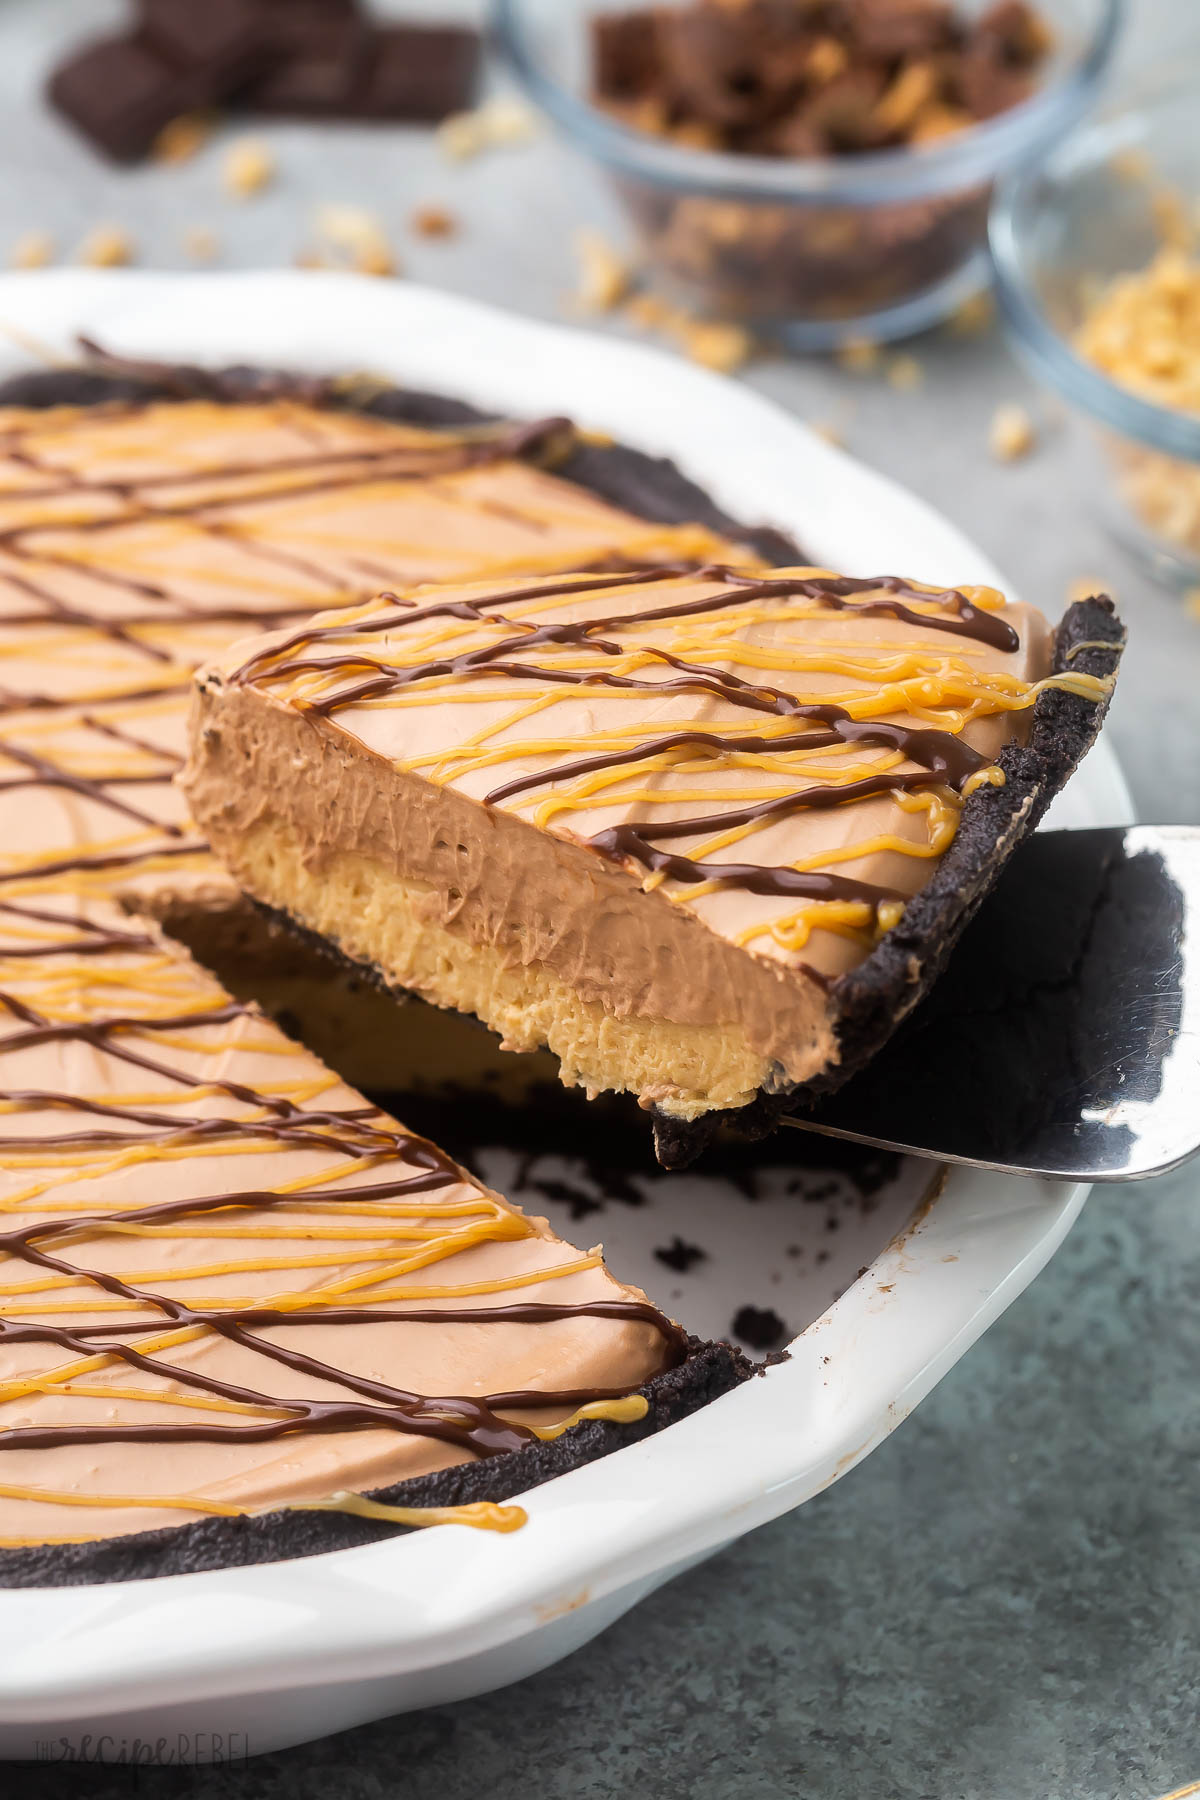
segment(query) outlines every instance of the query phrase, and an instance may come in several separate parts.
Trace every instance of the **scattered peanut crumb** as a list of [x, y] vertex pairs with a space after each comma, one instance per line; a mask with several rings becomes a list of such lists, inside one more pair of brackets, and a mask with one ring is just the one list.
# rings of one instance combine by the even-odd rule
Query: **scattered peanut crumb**
[[352, 266], [359, 273], [381, 277], [395, 276], [399, 271], [397, 262], [387, 245], [380, 243], [365, 246], [352, 257]]
[[924, 378], [924, 369], [920, 362], [912, 355], [902, 354], [889, 359], [886, 370], [886, 377], [889, 384], [898, 391], [910, 391], [922, 385]]
[[651, 292], [633, 294], [626, 302], [623, 310], [630, 320], [646, 330], [662, 330], [667, 328], [675, 311], [659, 294]]
[[273, 155], [265, 143], [254, 138], [241, 138], [231, 144], [224, 158], [222, 179], [227, 192], [238, 198], [248, 198], [262, 191], [275, 179], [276, 165]]
[[202, 113], [191, 113], [178, 116], [163, 127], [154, 143], [151, 153], [154, 160], [168, 164], [179, 164], [191, 160], [210, 139], [215, 121], [211, 115]]
[[995, 315], [995, 303], [990, 291], [985, 289], [969, 296], [959, 304], [949, 316], [948, 327], [954, 335], [966, 338], [982, 335], [991, 328]]
[[1118, 152], [1110, 159], [1109, 166], [1111, 170], [1120, 180], [1131, 183], [1147, 182], [1152, 176], [1152, 164], [1146, 149], [1139, 147], [1131, 147]]
[[711, 321], [690, 321], [679, 333], [682, 347], [689, 358], [702, 366], [724, 373], [730, 373], [743, 365], [751, 356], [754, 346], [750, 333], [736, 324]]
[[47, 232], [33, 230], [22, 234], [13, 245], [9, 259], [10, 266], [16, 269], [35, 269], [45, 267], [53, 261], [55, 253], [55, 242]]
[[1180, 194], [1165, 185], [1152, 193], [1150, 202], [1152, 213], [1160, 240], [1167, 248], [1183, 252], [1193, 248], [1196, 238], [1196, 224], [1194, 216]]
[[416, 235], [428, 238], [448, 238], [456, 235], [459, 229], [459, 220], [449, 209], [435, 205], [426, 205], [416, 209], [411, 216], [410, 227]]
[[448, 116], [437, 128], [436, 139], [442, 154], [451, 161], [466, 161], [480, 153], [485, 146], [484, 136], [476, 113], [467, 112]]
[[335, 253], [328, 261], [350, 267], [361, 273], [379, 276], [390, 276], [400, 273], [400, 266], [390, 246], [384, 227], [375, 215], [365, 209], [340, 205], [327, 205], [318, 209], [314, 223], [322, 247], [318, 254], [318, 261], [308, 266], [321, 266], [327, 249]]
[[94, 228], [83, 241], [77, 254], [77, 261], [87, 266], [98, 267], [116, 267], [125, 265], [133, 261], [136, 253], [132, 238], [121, 228], [114, 225], [101, 225]]
[[208, 263], [215, 260], [219, 250], [219, 244], [215, 233], [209, 227], [193, 226], [186, 229], [183, 235], [183, 243], [186, 254], [195, 262]]
[[624, 316], [644, 330], [659, 333], [673, 341], [692, 361], [723, 373], [728, 373], [738, 368], [754, 353], [755, 343], [752, 334], [742, 326], [729, 322], [700, 318], [651, 291], [631, 293], [620, 305]]
[[452, 161], [467, 160], [488, 149], [518, 145], [536, 137], [539, 127], [536, 115], [522, 101], [500, 98], [485, 103], [477, 109], [452, 115], [443, 121], [436, 131], [437, 143], [443, 154]]
[[537, 116], [524, 102], [516, 99], [496, 98], [479, 109], [484, 121], [486, 139], [489, 145], [510, 145], [528, 142], [539, 134], [539, 122]]
[[989, 433], [989, 449], [998, 460], [1009, 462], [1021, 459], [1031, 451], [1036, 441], [1035, 427], [1027, 410], [1018, 404], [1010, 403], [997, 408], [992, 420]]
[[615, 309], [628, 295], [632, 279], [631, 268], [601, 233], [591, 228], [581, 228], [574, 235], [574, 248], [579, 268], [579, 278], [575, 296], [577, 303], [585, 310], [592, 312], [606, 312]]
[[808, 420], [809, 429], [830, 446], [840, 449], [845, 447], [847, 441], [844, 429], [833, 421], [825, 419]]
[[880, 346], [876, 341], [865, 337], [852, 337], [844, 340], [838, 347], [835, 353], [836, 359], [840, 366], [849, 372], [863, 374], [877, 369], [881, 356]]

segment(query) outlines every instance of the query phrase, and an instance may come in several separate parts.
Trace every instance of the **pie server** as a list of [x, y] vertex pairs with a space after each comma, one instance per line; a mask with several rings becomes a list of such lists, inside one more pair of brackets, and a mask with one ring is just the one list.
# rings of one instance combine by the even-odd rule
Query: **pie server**
[[864, 1071], [826, 1099], [783, 1121], [793, 1126], [909, 1154], [1021, 1175], [1082, 1182], [1136, 1181], [1172, 1169], [1200, 1150], [1200, 827], [1135, 827], [1037, 833], [1019, 849], [962, 938], [938, 984]]

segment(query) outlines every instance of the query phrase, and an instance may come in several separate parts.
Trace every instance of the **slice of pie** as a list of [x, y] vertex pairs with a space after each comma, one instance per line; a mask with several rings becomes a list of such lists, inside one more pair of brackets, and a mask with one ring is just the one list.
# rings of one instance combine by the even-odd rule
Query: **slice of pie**
[[837, 1084], [868, 1058], [928, 987], [980, 898], [1096, 736], [1124, 634], [1105, 598], [1074, 606], [1053, 633], [1038, 612], [979, 587], [942, 590], [894, 577], [852, 579], [809, 567], [771, 570], [715, 564], [461, 583], [409, 590], [238, 646], [200, 678], [185, 789], [196, 821], [246, 892], [389, 986], [477, 1016], [516, 1051], [549, 1046], [567, 1083], [632, 1093], [656, 1115], [660, 1157], [686, 1161], [723, 1112], [760, 1122], [792, 1098]]

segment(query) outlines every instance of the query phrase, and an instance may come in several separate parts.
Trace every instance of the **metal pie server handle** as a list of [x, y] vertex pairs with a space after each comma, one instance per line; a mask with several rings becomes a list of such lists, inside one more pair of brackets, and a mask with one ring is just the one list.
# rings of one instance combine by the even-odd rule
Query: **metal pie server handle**
[[1136, 827], [1038, 833], [1019, 849], [960, 941], [934, 990], [865, 1070], [827, 1098], [784, 1121], [793, 1126], [935, 1159], [1023, 1175], [1086, 1182], [1136, 1180], [1172, 1169], [1200, 1150], [1200, 827]]

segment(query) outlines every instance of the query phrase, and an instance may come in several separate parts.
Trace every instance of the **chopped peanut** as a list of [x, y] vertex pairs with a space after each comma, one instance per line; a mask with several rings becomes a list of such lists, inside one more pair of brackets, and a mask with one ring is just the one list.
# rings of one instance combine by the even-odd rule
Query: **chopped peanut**
[[847, 68], [850, 59], [847, 47], [837, 38], [827, 36], [816, 39], [805, 60], [804, 71], [808, 78], [817, 84], [825, 84], [833, 80]]
[[924, 379], [924, 369], [918, 360], [911, 355], [903, 354], [890, 358], [886, 370], [886, 378], [891, 386], [900, 391], [910, 391], [920, 386]]
[[540, 127], [536, 113], [521, 100], [497, 98], [485, 103], [479, 110], [484, 126], [485, 139], [489, 146], [517, 145], [530, 141], [538, 135]]
[[536, 114], [520, 100], [496, 98], [474, 110], [455, 114], [443, 120], [437, 131], [437, 142], [443, 154], [453, 161], [467, 160], [487, 149], [519, 145], [538, 135], [539, 125]]
[[732, 372], [748, 360], [753, 351], [753, 338], [743, 327], [730, 323], [693, 321], [680, 334], [683, 348], [690, 359], [706, 367], [722, 373]]
[[844, 340], [838, 347], [835, 353], [839, 365], [849, 372], [863, 374], [875, 370], [879, 365], [881, 353], [879, 344], [870, 338], [862, 337], [851, 337]]
[[223, 167], [223, 180], [226, 190], [235, 197], [247, 199], [265, 188], [275, 179], [276, 165], [272, 153], [262, 141], [244, 137], [232, 144], [226, 154]]
[[956, 307], [949, 317], [948, 324], [950, 330], [955, 336], [970, 337], [981, 335], [991, 328], [995, 315], [995, 304], [991, 292], [985, 289], [969, 296]]
[[78, 262], [95, 267], [114, 267], [126, 265], [135, 258], [135, 247], [131, 237], [119, 227], [111, 225], [100, 225], [92, 230], [85, 239], [78, 252]]
[[390, 247], [384, 227], [374, 214], [362, 208], [328, 204], [318, 209], [315, 219], [316, 231], [323, 244], [335, 253], [334, 259], [348, 265], [361, 273], [380, 276], [394, 275], [400, 272], [399, 265]]
[[808, 420], [809, 429], [826, 443], [835, 448], [844, 448], [846, 443], [845, 431], [835, 422], [825, 419]]
[[631, 286], [632, 273], [629, 265], [597, 230], [582, 228], [575, 233], [574, 246], [579, 266], [579, 282], [576, 295], [578, 303], [586, 310], [594, 312], [612, 311], [625, 299]]
[[456, 235], [459, 228], [459, 223], [455, 215], [448, 209], [434, 205], [426, 205], [416, 209], [411, 216], [410, 223], [411, 228], [416, 235], [429, 238], [447, 238]]
[[1120, 276], [1090, 296], [1075, 341], [1081, 355], [1113, 380], [1156, 404], [1200, 414], [1200, 262], [1174, 247], [1161, 250], [1146, 269]]
[[150, 152], [154, 160], [168, 164], [178, 164], [191, 160], [210, 139], [214, 126], [213, 116], [203, 113], [191, 113], [178, 116], [162, 128]]
[[646, 330], [666, 330], [677, 312], [658, 294], [651, 292], [637, 293], [629, 298], [623, 309], [626, 316]]
[[47, 232], [33, 230], [22, 234], [14, 244], [9, 258], [10, 266], [16, 269], [34, 269], [44, 267], [53, 261], [55, 253], [55, 242]]
[[1024, 407], [1011, 403], [1000, 406], [994, 414], [989, 433], [989, 446], [993, 455], [999, 460], [1007, 462], [1021, 459], [1031, 451], [1036, 441], [1036, 433], [1032, 419]]
[[898, 133], [906, 131], [926, 106], [934, 99], [938, 86], [938, 75], [933, 65], [925, 61], [913, 61], [904, 65], [876, 106], [874, 116], [888, 131]]
[[184, 247], [187, 254], [193, 261], [204, 263], [211, 262], [216, 258], [219, 248], [218, 240], [215, 233], [209, 227], [193, 226], [186, 229], [183, 236]]

